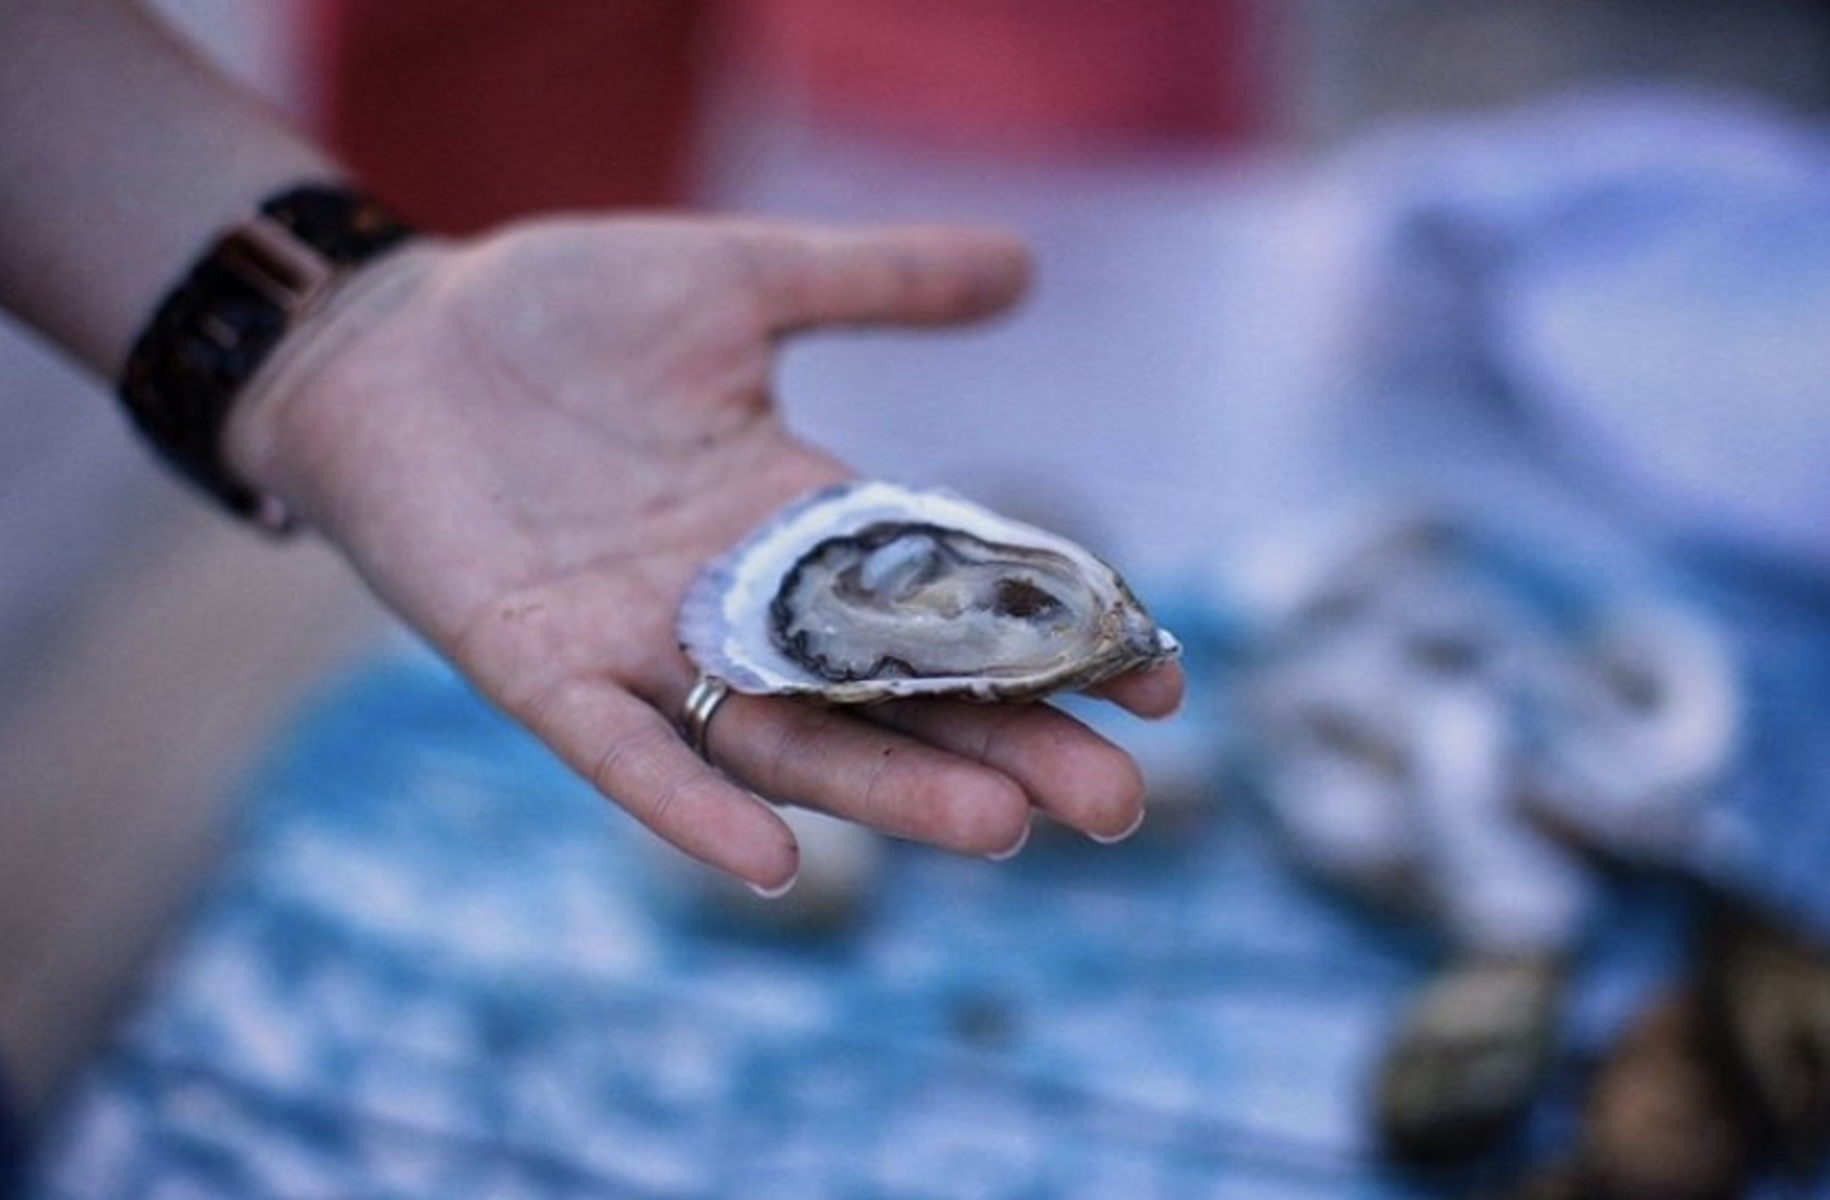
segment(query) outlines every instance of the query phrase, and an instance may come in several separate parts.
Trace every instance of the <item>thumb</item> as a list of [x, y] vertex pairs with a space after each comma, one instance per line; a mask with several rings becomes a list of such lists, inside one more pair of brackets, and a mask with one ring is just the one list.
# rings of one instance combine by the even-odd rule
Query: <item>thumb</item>
[[863, 229], [769, 226], [749, 230], [746, 263], [769, 330], [780, 335], [821, 326], [886, 325], [935, 325], [966, 322], [992, 315], [1013, 305], [1027, 287], [1031, 267], [1027, 250], [1016, 237], [988, 231], [941, 227], [883, 227]]

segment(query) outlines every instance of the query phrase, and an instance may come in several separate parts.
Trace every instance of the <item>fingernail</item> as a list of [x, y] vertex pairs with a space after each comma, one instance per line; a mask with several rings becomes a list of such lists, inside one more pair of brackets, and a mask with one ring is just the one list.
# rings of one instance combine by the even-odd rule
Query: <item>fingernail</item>
[[991, 861], [998, 862], [1006, 861], [1018, 855], [1026, 845], [1030, 837], [1031, 827], [1026, 821], [1015, 843], [1005, 850], [991, 854], [987, 856]]
[[1088, 834], [1092, 841], [1104, 845], [1113, 845], [1127, 840], [1137, 832], [1144, 822], [1147, 810], [1140, 806], [1139, 810], [1131, 823], [1120, 832], [1110, 835], [1104, 835], [1093, 833]]
[[745, 881], [751, 891], [764, 900], [774, 900], [782, 898], [792, 890], [798, 880], [798, 870], [782, 883], [771, 887]]

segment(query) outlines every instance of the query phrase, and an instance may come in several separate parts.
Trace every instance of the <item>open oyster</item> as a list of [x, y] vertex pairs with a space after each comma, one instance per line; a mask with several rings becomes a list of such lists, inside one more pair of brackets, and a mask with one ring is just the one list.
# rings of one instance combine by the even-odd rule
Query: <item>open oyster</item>
[[1134, 667], [1171, 658], [1180, 651], [1176, 639], [1158, 626], [1111, 567], [1071, 541], [996, 514], [951, 494], [866, 480], [830, 487], [793, 504], [703, 571], [682, 601], [678, 630], [683, 649], [701, 670], [751, 694], [812, 694], [834, 702], [859, 703], [904, 696], [957, 695], [983, 700], [1013, 700], [1087, 687]]

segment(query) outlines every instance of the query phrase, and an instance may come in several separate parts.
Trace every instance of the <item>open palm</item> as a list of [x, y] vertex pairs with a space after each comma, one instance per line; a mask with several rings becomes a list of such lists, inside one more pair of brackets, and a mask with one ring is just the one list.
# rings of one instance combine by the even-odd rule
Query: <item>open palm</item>
[[[671, 628], [679, 599], [697, 568], [795, 495], [849, 474], [843, 465], [795, 439], [781, 425], [770, 395], [775, 351], [784, 336], [829, 325], [957, 323], [1002, 309], [1021, 292], [1027, 270], [1021, 248], [1004, 238], [947, 229], [848, 231], [705, 219], [555, 218], [511, 228], [477, 243], [416, 245], [364, 271], [271, 362], [230, 431], [235, 462], [341, 547], [374, 589], [500, 705], [636, 818], [684, 851], [768, 890], [793, 880], [798, 854], [790, 830], [759, 796], [794, 802], [967, 853], [997, 854], [1019, 844], [1034, 805], [1098, 838], [1122, 835], [1141, 817], [1142, 781], [1129, 757], [1049, 707], [910, 701], [848, 712], [790, 700], [732, 697], [711, 729], [708, 766], [681, 741], [674, 722], [693, 677]], [[1108, 684], [1106, 695], [1145, 716], [1170, 712], [1180, 699], [1181, 675], [1173, 666]]]

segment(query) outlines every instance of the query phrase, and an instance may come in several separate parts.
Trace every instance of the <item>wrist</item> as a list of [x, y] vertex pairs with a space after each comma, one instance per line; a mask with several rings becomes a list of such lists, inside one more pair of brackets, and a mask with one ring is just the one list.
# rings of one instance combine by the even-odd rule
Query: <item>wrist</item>
[[296, 336], [354, 273], [400, 246], [409, 237], [408, 229], [372, 199], [331, 184], [289, 188], [260, 205], [259, 211], [222, 234], [163, 299], [134, 344], [121, 378], [120, 396], [143, 435], [179, 473], [235, 513], [278, 531], [289, 525], [284, 507], [233, 468], [227, 452], [227, 430], [231, 417], [272, 356]]
[[225, 467], [251, 487], [278, 500], [291, 515], [315, 522], [323, 502], [313, 489], [344, 434], [360, 434], [367, 388], [339, 382], [331, 368], [356, 344], [381, 329], [418, 294], [441, 250], [437, 239], [421, 237], [362, 268], [339, 276], [317, 306], [293, 327], [243, 389], [223, 425], [221, 445]]

